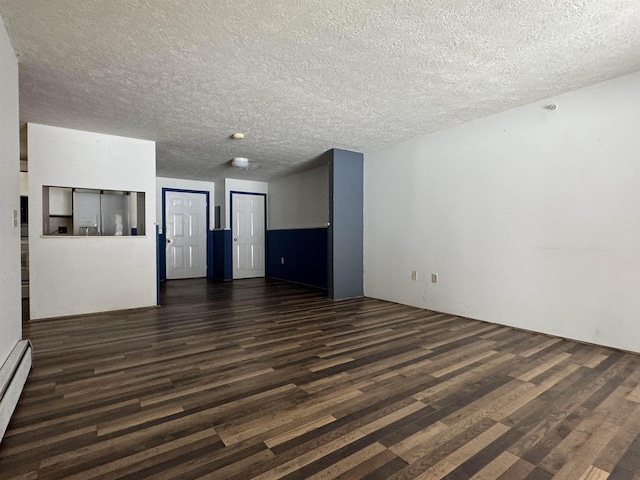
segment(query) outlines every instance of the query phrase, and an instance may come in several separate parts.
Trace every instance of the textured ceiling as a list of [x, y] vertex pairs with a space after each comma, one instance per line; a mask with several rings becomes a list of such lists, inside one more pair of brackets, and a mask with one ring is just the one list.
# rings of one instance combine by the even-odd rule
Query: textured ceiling
[[[640, 70], [640, 0], [216, 0], [0, 0], [0, 12], [20, 61], [21, 120], [157, 141], [158, 175], [210, 180], [227, 176], [268, 181], [308, 166], [325, 150], [335, 147], [364, 152], [631, 72]], [[231, 169], [228, 161], [234, 156], [248, 157], [259, 167], [245, 172]], [[230, 135], [238, 130], [246, 134], [245, 140], [231, 140]]]

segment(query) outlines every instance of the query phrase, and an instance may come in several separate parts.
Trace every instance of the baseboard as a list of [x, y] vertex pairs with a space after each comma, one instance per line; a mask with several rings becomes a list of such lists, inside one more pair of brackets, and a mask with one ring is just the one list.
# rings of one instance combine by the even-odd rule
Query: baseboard
[[0, 369], [0, 442], [1, 442], [17, 404], [25, 384], [32, 365], [32, 347], [29, 340], [20, 340], [15, 346], [7, 359]]

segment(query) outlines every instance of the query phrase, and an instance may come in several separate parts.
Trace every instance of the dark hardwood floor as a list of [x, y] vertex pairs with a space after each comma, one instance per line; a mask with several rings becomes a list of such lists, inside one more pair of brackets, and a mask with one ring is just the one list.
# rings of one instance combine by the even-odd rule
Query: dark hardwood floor
[[25, 479], [196, 478], [235, 480], [260, 479], [567, 479], [571, 480], [640, 479], [640, 356], [367, 298], [332, 302], [320, 290], [275, 281], [256, 279], [222, 283], [194, 280], [174, 281], [162, 286], [163, 307], [25, 323], [24, 336], [34, 342], [34, 366], [22, 398], [0, 448], [0, 477]]

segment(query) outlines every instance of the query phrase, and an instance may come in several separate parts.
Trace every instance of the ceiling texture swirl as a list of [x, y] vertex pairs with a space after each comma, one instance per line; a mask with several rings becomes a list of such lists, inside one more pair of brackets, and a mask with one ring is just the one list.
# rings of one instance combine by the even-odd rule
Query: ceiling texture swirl
[[[0, 12], [20, 63], [20, 122], [32, 122], [157, 141], [157, 175], [210, 181], [227, 176], [267, 181], [310, 167], [321, 153], [333, 147], [366, 152], [428, 133], [640, 70], [640, 0], [197, 0], [0, 0]], [[230, 168], [231, 157], [247, 157], [255, 168], [244, 171]], [[245, 133], [244, 140], [232, 140], [235, 131]]]

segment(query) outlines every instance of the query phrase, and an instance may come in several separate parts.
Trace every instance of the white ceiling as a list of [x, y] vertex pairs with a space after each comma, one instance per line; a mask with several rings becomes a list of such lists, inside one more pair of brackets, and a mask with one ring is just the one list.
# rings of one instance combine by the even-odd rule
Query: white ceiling
[[[640, 0], [91, 0], [0, 0], [0, 12], [20, 61], [21, 120], [157, 141], [158, 175], [209, 180], [227, 176], [267, 181], [310, 165], [319, 154], [334, 147], [364, 152], [591, 84], [640, 70]], [[229, 160], [234, 156], [247, 157], [260, 167], [246, 172], [230, 169]], [[235, 131], [245, 132], [246, 140], [231, 140]]]

